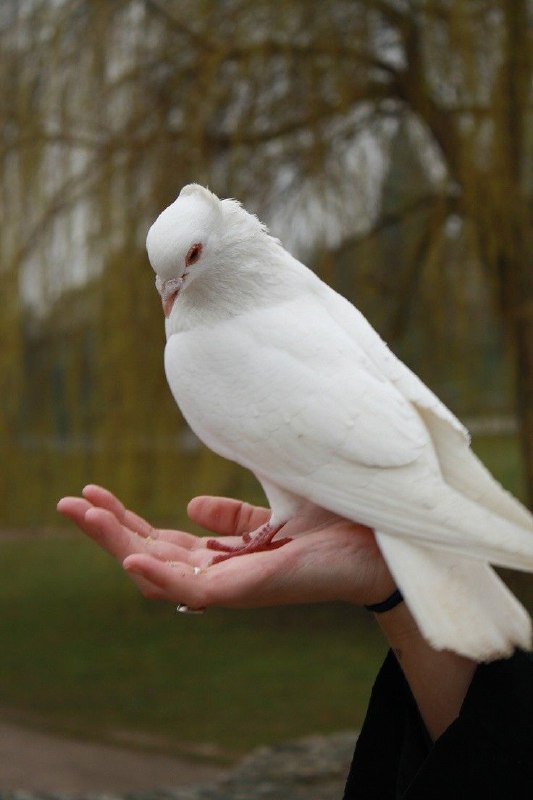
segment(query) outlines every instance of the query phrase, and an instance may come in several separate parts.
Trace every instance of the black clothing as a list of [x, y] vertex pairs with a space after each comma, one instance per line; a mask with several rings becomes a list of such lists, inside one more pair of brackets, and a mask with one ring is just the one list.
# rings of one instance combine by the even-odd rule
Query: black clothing
[[458, 717], [434, 743], [430, 740], [408, 685], [394, 656], [390, 651], [381, 669], [374, 685], [365, 721], [357, 743], [345, 791], [344, 800], [494, 800], [514, 800], [518, 798], [533, 798], [533, 655], [517, 651], [511, 658], [481, 665], [477, 669]]

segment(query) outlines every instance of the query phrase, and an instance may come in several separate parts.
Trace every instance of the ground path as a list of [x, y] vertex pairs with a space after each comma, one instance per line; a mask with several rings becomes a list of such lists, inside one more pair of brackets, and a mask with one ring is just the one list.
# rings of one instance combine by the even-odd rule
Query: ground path
[[174, 757], [164, 754], [78, 740], [31, 729], [6, 721], [0, 721], [0, 791], [24, 790], [29, 792], [102, 793], [124, 793], [167, 788], [181, 785], [213, 781], [223, 776], [227, 770], [198, 760]]

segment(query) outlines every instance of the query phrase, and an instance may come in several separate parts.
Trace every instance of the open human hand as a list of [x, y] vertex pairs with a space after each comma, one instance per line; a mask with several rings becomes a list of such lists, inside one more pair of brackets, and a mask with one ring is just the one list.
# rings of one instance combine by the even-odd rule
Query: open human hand
[[[365, 604], [380, 601], [392, 591], [394, 584], [369, 528], [355, 524], [311, 504], [306, 505], [280, 532], [280, 536], [291, 537], [291, 541], [274, 550], [237, 556], [216, 564], [211, 564], [214, 554], [207, 546], [208, 538], [178, 530], [154, 528], [145, 520], [126, 508], [117, 497], [102, 487], [90, 485], [83, 490], [83, 497], [65, 497], [58, 502], [58, 510], [118, 561], [132, 578], [146, 597], [185, 604], [192, 609], [213, 606], [244, 608], [336, 600]], [[237, 500], [218, 497], [202, 496], [193, 499], [188, 505], [188, 515], [193, 522], [215, 533], [223, 544], [235, 544], [242, 534], [258, 527], [268, 519], [270, 511]]]

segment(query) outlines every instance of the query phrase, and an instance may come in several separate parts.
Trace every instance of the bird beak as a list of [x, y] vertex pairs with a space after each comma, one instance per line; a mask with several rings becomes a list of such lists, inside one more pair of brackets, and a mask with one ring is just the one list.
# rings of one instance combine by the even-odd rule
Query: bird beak
[[155, 282], [157, 290], [160, 294], [165, 317], [168, 318], [171, 312], [175, 300], [179, 293], [184, 281], [183, 277], [177, 278], [173, 278], [163, 281], [158, 275]]

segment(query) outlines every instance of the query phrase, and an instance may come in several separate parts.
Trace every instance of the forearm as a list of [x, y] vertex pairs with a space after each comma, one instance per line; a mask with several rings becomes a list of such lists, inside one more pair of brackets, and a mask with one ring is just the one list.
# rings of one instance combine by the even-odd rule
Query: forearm
[[438, 651], [432, 648], [422, 636], [414, 620], [405, 603], [401, 603], [393, 609], [375, 616], [395, 655], [409, 685], [422, 719], [431, 738], [435, 741], [458, 715], [476, 669], [477, 663], [449, 651]]

